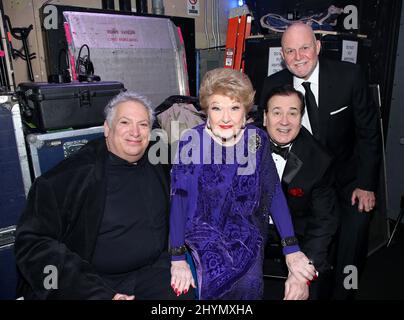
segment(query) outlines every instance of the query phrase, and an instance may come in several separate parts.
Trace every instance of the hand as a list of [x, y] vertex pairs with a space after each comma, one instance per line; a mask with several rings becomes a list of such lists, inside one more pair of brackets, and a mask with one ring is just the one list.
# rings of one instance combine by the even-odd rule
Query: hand
[[290, 271], [287, 279], [285, 283], [285, 293], [284, 300], [307, 300], [309, 296], [309, 287], [307, 283], [299, 281]]
[[316, 271], [313, 265], [303, 252], [300, 251], [289, 254], [285, 256], [287, 266], [290, 272], [296, 277], [298, 281], [306, 283], [307, 281], [311, 281], [317, 276]]
[[129, 296], [124, 294], [120, 294], [119, 293], [115, 294], [115, 295], [112, 300], [134, 300], [135, 298], [135, 296], [133, 295]]
[[171, 261], [171, 286], [177, 295], [178, 297], [182, 293], [187, 294], [190, 284], [194, 288], [196, 288], [195, 282], [193, 278], [192, 273], [188, 264], [184, 259], [180, 261]]
[[352, 207], [356, 203], [356, 199], [358, 199], [358, 208], [359, 212], [364, 212], [362, 211], [370, 212], [374, 208], [376, 201], [374, 192], [364, 190], [357, 188], [353, 191], [352, 195], [351, 200]]

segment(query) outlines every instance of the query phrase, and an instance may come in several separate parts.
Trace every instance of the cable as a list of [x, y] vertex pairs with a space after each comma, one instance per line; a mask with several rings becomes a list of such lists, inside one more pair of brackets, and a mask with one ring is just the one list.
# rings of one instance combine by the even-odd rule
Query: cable
[[[76, 72], [79, 76], [79, 74], [83, 74], [80, 69], [80, 68], [82, 65], [85, 69], [85, 73], [88, 74], [86, 64], [88, 64], [87, 60], [88, 62], [89, 60], [91, 64], [90, 54], [90, 50], [88, 45], [87, 44], [83, 44], [80, 48], [76, 62]], [[82, 58], [81, 55], [82, 50], [83, 48], [87, 48], [88, 55]]]
[[215, 12], [214, 13], [215, 4], [214, 6], [215, 0], [212, 0], [211, 15], [211, 20], [212, 18], [211, 22], [212, 32], [214, 41], [214, 45], [216, 48], [217, 44], [215, 32], [215, 26], [214, 22]]
[[215, 0], [216, 6], [216, 25], [217, 39], [217, 43], [216, 47], [220, 46], [221, 42], [220, 44], [220, 38], [219, 21], [219, 4], [220, 4], [219, 0], [217, 0], [216, 2]]
[[208, 32], [207, 22], [208, 8], [208, 1], [205, 1], [204, 6], [204, 28], [206, 39], [208, 49], [210, 46], [210, 42]]
[[[80, 48], [76, 62], [76, 72], [78, 76], [78, 80], [81, 82], [83, 81], [90, 82], [95, 81], [99, 81], [102, 79], [98, 76], [94, 74], [94, 67], [92, 61], [91, 63], [90, 54], [90, 50], [88, 45], [87, 44], [83, 44]], [[88, 53], [85, 57], [81, 57], [81, 53], [83, 48], [87, 48]]]
[[[61, 78], [61, 79], [64, 83], [68, 83], [71, 82], [71, 78], [69, 70], [70, 66], [70, 63], [66, 49], [62, 48], [63, 49], [60, 49], [58, 57], [58, 74]], [[65, 56], [65, 58], [66, 68], [62, 70], [61, 67], [61, 56], [63, 52]]]
[[59, 50], [58, 59], [58, 67], [57, 69], [59, 74], [61, 74], [61, 56], [63, 52], [65, 55], [66, 62], [67, 68], [69, 65], [69, 61], [67, 55], [67, 51], [63, 48]]

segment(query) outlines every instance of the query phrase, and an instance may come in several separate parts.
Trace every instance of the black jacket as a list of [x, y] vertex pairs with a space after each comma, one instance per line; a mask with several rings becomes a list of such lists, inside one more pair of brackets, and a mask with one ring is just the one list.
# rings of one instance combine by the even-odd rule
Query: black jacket
[[282, 185], [291, 213], [296, 235], [299, 239], [299, 243], [303, 252], [313, 261], [316, 268], [319, 272], [323, 272], [329, 269], [332, 263], [330, 255], [330, 245], [337, 230], [338, 226], [338, 214], [336, 206], [336, 195], [333, 185], [333, 174], [331, 170], [331, 158], [326, 152], [304, 127], [302, 127], [299, 134], [294, 141], [287, 159], [286, 165], [281, 179]]
[[[19, 284], [18, 293], [28, 299], [111, 299], [115, 294], [114, 290], [107, 286], [91, 265], [91, 261], [103, 215], [106, 190], [105, 167], [108, 152], [103, 138], [90, 142], [75, 154], [63, 161], [54, 168], [35, 180], [30, 190], [26, 208], [18, 224], [16, 233], [15, 252], [17, 265], [22, 277]], [[44, 280], [48, 274], [44, 272], [44, 268], [48, 265], [56, 266], [58, 273], [58, 290], [49, 290], [44, 287]], [[167, 177], [161, 165], [157, 165], [153, 168], [164, 187], [168, 205], [169, 189]], [[167, 204], [167, 217], [161, 217], [167, 220], [169, 208]], [[168, 225], [166, 229], [167, 235], [163, 239], [168, 239]]]

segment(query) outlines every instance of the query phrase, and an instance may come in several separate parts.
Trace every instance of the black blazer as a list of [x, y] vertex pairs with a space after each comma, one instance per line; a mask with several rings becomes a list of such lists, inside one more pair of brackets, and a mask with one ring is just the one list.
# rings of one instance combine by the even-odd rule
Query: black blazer
[[[368, 95], [368, 89], [365, 76], [359, 66], [351, 63], [324, 59], [320, 59], [319, 66], [319, 104], [320, 126], [320, 142], [333, 157], [333, 166], [335, 167], [337, 191], [346, 201], [350, 201], [352, 191], [357, 187], [369, 191], [375, 191], [377, 187], [381, 154], [381, 137], [378, 123], [377, 108]], [[293, 75], [285, 69], [268, 77], [264, 81], [262, 93], [260, 99], [260, 114], [269, 94], [274, 87], [286, 84], [293, 84]]]
[[[28, 299], [111, 299], [116, 293], [103, 280], [91, 264], [92, 257], [103, 216], [106, 191], [105, 164], [108, 153], [104, 139], [98, 139], [90, 142], [75, 154], [63, 161], [57, 166], [36, 179], [32, 186], [28, 196], [27, 206], [18, 224], [16, 232], [15, 250], [16, 262], [22, 276], [19, 282], [18, 293]], [[54, 265], [58, 271], [58, 290], [53, 290], [44, 289], [45, 265]], [[169, 201], [169, 187], [166, 174], [160, 164], [153, 167], [162, 185], [166, 196], [167, 210], [167, 216], [160, 218], [168, 221]], [[165, 239], [168, 238], [168, 224]]]
[[332, 262], [329, 253], [330, 245], [338, 227], [338, 214], [336, 208], [336, 195], [333, 186], [333, 175], [331, 167], [331, 158], [328, 154], [303, 126], [300, 132], [294, 141], [287, 159], [286, 165], [281, 179], [283, 190], [287, 199], [288, 205], [292, 216], [295, 232], [302, 250], [309, 258], [313, 260], [316, 268], [319, 272], [323, 272], [329, 269]]

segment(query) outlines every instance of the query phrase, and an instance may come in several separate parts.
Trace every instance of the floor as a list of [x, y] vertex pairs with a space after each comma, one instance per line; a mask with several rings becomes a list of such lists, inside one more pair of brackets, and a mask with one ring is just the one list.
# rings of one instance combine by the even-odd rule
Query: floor
[[[403, 288], [404, 282], [404, 224], [402, 223], [398, 228], [389, 247], [383, 245], [371, 253], [368, 258], [364, 272], [359, 283], [358, 290], [356, 294], [356, 300], [404, 300], [404, 292]], [[265, 286], [264, 295], [264, 299], [269, 300], [278, 300], [283, 299], [284, 283], [283, 279], [266, 278], [264, 282]], [[393, 230], [394, 225], [390, 224], [391, 230]], [[276, 262], [274, 268], [277, 275], [276, 267]]]

